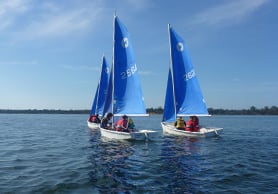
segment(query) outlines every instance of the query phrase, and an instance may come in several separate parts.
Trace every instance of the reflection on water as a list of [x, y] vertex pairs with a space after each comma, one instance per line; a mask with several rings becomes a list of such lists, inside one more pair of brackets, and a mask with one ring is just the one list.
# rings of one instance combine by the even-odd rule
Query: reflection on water
[[[89, 141], [92, 143], [92, 151], [89, 159], [92, 165], [92, 168], [89, 174], [93, 186], [97, 188], [100, 193], [115, 192], [124, 192], [133, 189], [132, 185], [128, 184], [129, 176], [128, 170], [130, 167], [127, 159], [133, 154], [132, 144], [127, 141], [114, 141], [112, 140], [108, 141], [104, 139], [97, 141], [95, 137], [91, 137], [93, 138]], [[99, 135], [96, 131], [93, 136]]]
[[198, 162], [199, 158], [200, 144], [198, 144], [198, 139], [192, 138], [178, 138], [164, 138], [164, 142], [162, 148], [161, 160], [162, 164], [162, 168], [161, 170], [165, 173], [162, 173], [163, 180], [164, 184], [168, 185], [168, 187], [164, 187], [165, 191], [170, 193], [172, 192], [176, 193], [185, 192], [194, 193], [196, 187], [200, 183], [195, 178], [195, 174], [198, 173]]
[[[157, 142], [138, 142], [120, 141], [103, 138], [101, 138], [99, 132], [91, 132], [91, 138], [90, 142], [91, 146], [91, 152], [89, 159], [92, 165], [89, 175], [93, 186], [97, 188], [100, 193], [112, 192], [113, 193], [122, 192], [127, 193], [130, 191], [147, 193], [145, 192], [160, 192], [164, 193], [181, 192], [194, 192], [199, 183], [195, 176], [199, 171], [198, 160], [200, 160], [200, 145], [197, 138], [183, 138], [165, 137]], [[96, 141], [99, 137], [100, 141]]]

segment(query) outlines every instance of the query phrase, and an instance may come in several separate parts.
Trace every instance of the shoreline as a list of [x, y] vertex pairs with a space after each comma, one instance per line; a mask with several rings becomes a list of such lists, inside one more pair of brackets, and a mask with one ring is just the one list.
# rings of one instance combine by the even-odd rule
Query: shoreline
[[[262, 109], [257, 109], [256, 107], [252, 107], [249, 109], [234, 110], [232, 109], [217, 109], [209, 108], [208, 110], [210, 115], [278, 115], [278, 107], [274, 106], [270, 107], [266, 107]], [[72, 110], [72, 109], [67, 110], [55, 109], [0, 109], [0, 114], [85, 114], [89, 115], [91, 110], [87, 109]], [[159, 115], [163, 114], [163, 109], [161, 108], [147, 108], [147, 113], [151, 115]]]

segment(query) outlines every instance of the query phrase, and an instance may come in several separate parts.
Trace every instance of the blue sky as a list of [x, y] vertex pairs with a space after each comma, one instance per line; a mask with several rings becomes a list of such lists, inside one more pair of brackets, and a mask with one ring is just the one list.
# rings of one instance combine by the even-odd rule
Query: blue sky
[[166, 0], [162, 1], [156, 0], [56, 0], [41, 1], [33, 0], [0, 0], [0, 109], [90, 109], [99, 76], [101, 57], [105, 55], [110, 64], [112, 59], [113, 18], [115, 10], [120, 19], [127, 27], [131, 35], [144, 96], [147, 107], [163, 107], [166, 87], [169, 60], [168, 22], [182, 36], [187, 44], [198, 79], [208, 107], [236, 109], [247, 108], [254, 105], [259, 108], [266, 106], [278, 105], [278, 1], [274, 0]]

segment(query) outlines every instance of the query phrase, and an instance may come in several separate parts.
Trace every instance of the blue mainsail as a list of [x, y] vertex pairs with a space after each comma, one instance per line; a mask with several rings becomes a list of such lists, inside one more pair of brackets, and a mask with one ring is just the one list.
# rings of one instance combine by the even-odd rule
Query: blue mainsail
[[[167, 110], [167, 106], [173, 105], [175, 109], [174, 113], [179, 116], [192, 115], [208, 115], [207, 108], [202, 94], [190, 56], [184, 41], [174, 30], [169, 24], [170, 47], [171, 59], [170, 67], [170, 71], [172, 71], [172, 86], [172, 91], [174, 102], [170, 102], [166, 97], [165, 105], [166, 109], [165, 115], [170, 110]], [[167, 92], [171, 92], [171, 89], [167, 88]], [[172, 118], [168, 121], [173, 121]], [[165, 118], [170, 116], [164, 116]], [[165, 120], [163, 121], [167, 121], [169, 120]]]
[[144, 100], [142, 93], [138, 70], [137, 66], [135, 62], [135, 57], [131, 41], [130, 35], [127, 29], [121, 22], [117, 16], [115, 16], [114, 21], [114, 40], [113, 61], [110, 78], [109, 85], [109, 93], [107, 97], [105, 108], [105, 112], [112, 112], [116, 115], [121, 115], [125, 114], [130, 115], [146, 115], [146, 110]]
[[103, 111], [106, 97], [107, 93], [108, 82], [110, 73], [109, 69], [109, 65], [106, 60], [104, 56], [102, 58], [101, 72], [100, 77], [97, 87], [97, 88], [91, 110], [90, 115], [94, 115], [98, 114], [101, 116], [103, 115]]

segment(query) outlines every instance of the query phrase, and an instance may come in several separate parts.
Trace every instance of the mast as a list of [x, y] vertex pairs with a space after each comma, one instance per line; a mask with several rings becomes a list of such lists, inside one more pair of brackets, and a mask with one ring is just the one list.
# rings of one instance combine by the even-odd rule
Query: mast
[[[111, 49], [113, 49], [112, 53], [113, 51], [112, 58], [112, 63], [111, 68], [112, 66], [111, 70], [112, 72], [111, 71], [112, 81], [112, 95], [111, 108], [113, 116], [114, 114], [114, 76], [115, 70], [114, 72], [115, 58], [115, 25], [117, 16], [116, 13], [116, 9], [114, 14], [113, 29], [113, 48]], [[114, 115], [112, 118], [112, 125], [114, 122]]]
[[171, 32], [170, 31], [171, 27], [169, 23], [168, 26], [168, 32], [169, 38], [170, 54], [170, 67], [172, 83], [172, 88], [173, 92], [172, 90], [173, 96], [174, 106], [175, 118], [177, 114], [176, 105], [175, 89], [174, 85], [175, 87], [174, 78], [173, 80], [174, 76], [173, 67], [172, 52], [171, 36]]

